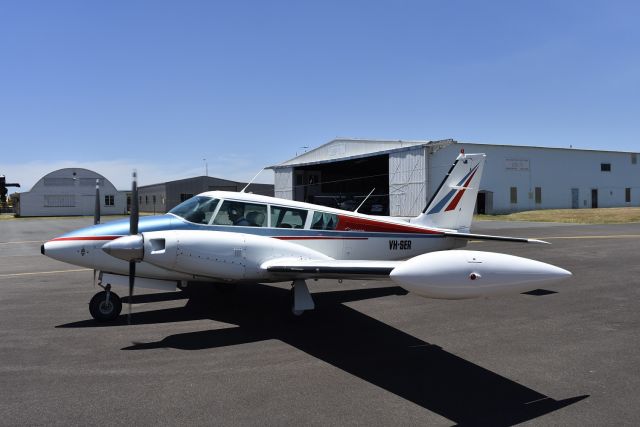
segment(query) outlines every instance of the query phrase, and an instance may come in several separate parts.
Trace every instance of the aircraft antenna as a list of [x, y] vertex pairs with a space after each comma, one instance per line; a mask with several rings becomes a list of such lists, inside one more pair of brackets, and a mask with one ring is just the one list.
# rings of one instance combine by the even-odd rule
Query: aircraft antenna
[[366, 196], [360, 204], [355, 210], [354, 212], [358, 213], [358, 211], [375, 190], [375, 188], [373, 188], [370, 193]]
[[260, 174], [264, 169], [264, 168], [260, 170], [247, 184], [240, 192], [240, 193], [244, 193], [245, 191], [253, 182]]

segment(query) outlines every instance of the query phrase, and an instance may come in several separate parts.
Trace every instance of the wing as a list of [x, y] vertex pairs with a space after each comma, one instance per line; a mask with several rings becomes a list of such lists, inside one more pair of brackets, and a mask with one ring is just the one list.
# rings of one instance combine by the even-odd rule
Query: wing
[[374, 280], [388, 279], [391, 271], [404, 261], [379, 261], [357, 260], [302, 260], [289, 258], [269, 260], [261, 265], [261, 269], [288, 279], [329, 278], [362, 279]]
[[503, 236], [484, 235], [480, 234], [467, 233], [463, 233], [453, 231], [449, 232], [444, 232], [443, 234], [448, 237], [450, 237], [468, 240], [484, 240], [503, 241], [510, 242], [531, 243], [550, 244], [547, 242], [542, 240], [534, 239], [523, 238]]

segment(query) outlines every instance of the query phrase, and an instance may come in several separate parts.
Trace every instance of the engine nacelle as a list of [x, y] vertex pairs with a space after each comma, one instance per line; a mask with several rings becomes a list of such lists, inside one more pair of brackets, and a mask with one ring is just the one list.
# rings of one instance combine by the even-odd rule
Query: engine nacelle
[[263, 236], [240, 233], [186, 230], [143, 232], [144, 242], [143, 261], [168, 269], [223, 281], [264, 280], [270, 278], [270, 274], [260, 267], [262, 263], [274, 258], [311, 259], [332, 259], [311, 249], [285, 241]]
[[397, 266], [390, 274], [391, 280], [408, 290], [424, 297], [446, 299], [459, 299], [527, 292], [571, 276], [570, 271], [545, 263], [525, 258], [503, 254], [487, 252], [460, 250], [450, 250], [428, 253], [414, 257]]

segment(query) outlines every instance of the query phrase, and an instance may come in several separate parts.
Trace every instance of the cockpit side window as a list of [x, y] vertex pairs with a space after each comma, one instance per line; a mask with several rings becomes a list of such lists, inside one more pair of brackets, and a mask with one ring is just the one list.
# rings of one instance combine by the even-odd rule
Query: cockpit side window
[[336, 228], [338, 221], [337, 215], [323, 212], [315, 211], [311, 223], [311, 229], [322, 230], [333, 230]]
[[190, 222], [201, 224], [208, 224], [220, 200], [213, 198], [201, 196], [197, 196], [189, 199], [178, 205], [169, 211], [169, 213], [179, 216]]
[[229, 225], [242, 226], [267, 227], [267, 205], [225, 200], [222, 204], [213, 222], [214, 225]]
[[283, 207], [275, 206], [271, 206], [271, 227], [282, 228], [294, 228], [299, 229], [304, 227], [308, 212], [307, 210]]

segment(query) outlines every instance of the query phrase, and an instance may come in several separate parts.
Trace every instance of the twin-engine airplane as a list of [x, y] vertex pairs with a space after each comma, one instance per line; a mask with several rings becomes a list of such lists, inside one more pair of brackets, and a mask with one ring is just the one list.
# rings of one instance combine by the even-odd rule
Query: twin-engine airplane
[[486, 155], [460, 153], [435, 194], [420, 215], [407, 221], [395, 218], [374, 216], [317, 205], [245, 193], [214, 191], [202, 193], [180, 204], [164, 215], [138, 218], [137, 187], [134, 174], [131, 221], [121, 220], [84, 228], [50, 240], [41, 247], [42, 253], [52, 258], [99, 271], [99, 284], [104, 290], [95, 295], [90, 302], [90, 313], [99, 321], [114, 320], [121, 312], [121, 300], [111, 289], [111, 285], [129, 285], [129, 296], [133, 293], [134, 282], [139, 287], [172, 290], [192, 281], [238, 283], [291, 281], [293, 288], [293, 313], [298, 315], [315, 308], [305, 280], [323, 278], [348, 279], [389, 279], [407, 290], [428, 298], [460, 299], [529, 291], [572, 275], [568, 271], [539, 261], [498, 253], [460, 250], [470, 239], [538, 243], [547, 243], [538, 240], [473, 234], [469, 232]]

